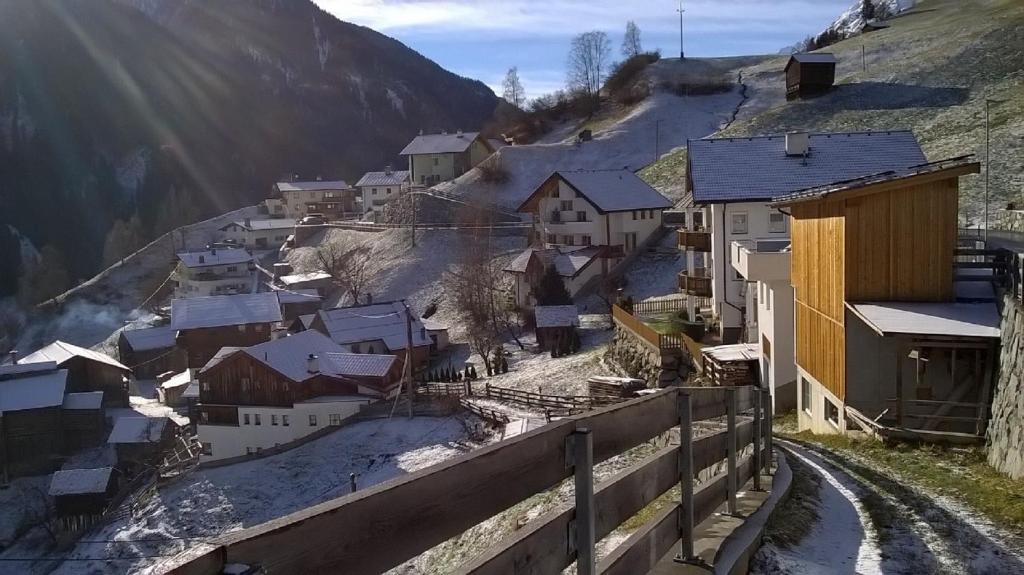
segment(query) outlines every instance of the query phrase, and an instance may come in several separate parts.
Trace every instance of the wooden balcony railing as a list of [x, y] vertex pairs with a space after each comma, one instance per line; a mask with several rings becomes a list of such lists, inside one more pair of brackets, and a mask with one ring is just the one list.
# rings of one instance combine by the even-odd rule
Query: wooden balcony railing
[[678, 237], [678, 247], [683, 250], [688, 249], [693, 249], [702, 252], [711, 252], [711, 232], [679, 230], [677, 233]]
[[[382, 573], [537, 494], [549, 491], [568, 478], [575, 478], [574, 498], [502, 538], [452, 571], [462, 573], [559, 573], [574, 563], [580, 573], [646, 574], [676, 546], [684, 556], [693, 557], [694, 528], [724, 504], [735, 515], [737, 493], [752, 478], [754, 489], [761, 489], [761, 469], [770, 469], [771, 437], [770, 395], [753, 387], [737, 388], [669, 388], [599, 410], [561, 419], [535, 430], [433, 466], [211, 541], [203, 550], [191, 550], [173, 573], [220, 574], [228, 564], [243, 564], [267, 573]], [[595, 486], [594, 466], [680, 426], [680, 444], [668, 443], [641, 461]], [[676, 485], [681, 488], [680, 499], [667, 504], [597, 564], [595, 544]], [[727, 418], [718, 431], [694, 439], [694, 423], [722, 417]], [[712, 476], [699, 483], [693, 478], [707, 475]]]
[[702, 276], [705, 273], [701, 267], [691, 272], [683, 271], [678, 276], [678, 286], [681, 292], [694, 296], [707, 298], [712, 297], [712, 278]]
[[683, 348], [683, 342], [681, 334], [663, 334], [658, 332], [637, 317], [617, 305], [612, 305], [612, 312], [613, 320], [631, 331], [646, 342], [662, 351], [678, 350]]

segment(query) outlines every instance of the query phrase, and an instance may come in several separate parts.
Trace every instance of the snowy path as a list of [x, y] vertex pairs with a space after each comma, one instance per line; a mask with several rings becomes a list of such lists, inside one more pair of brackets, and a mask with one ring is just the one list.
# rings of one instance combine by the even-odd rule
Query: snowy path
[[[780, 439], [795, 467], [803, 467], [817, 486], [817, 494], [800, 493], [800, 497], [817, 498], [815, 523], [797, 544], [788, 546], [773, 541], [765, 544], [752, 562], [752, 572], [764, 574], [865, 574], [958, 573], [985, 574], [1024, 573], [1024, 557], [1019, 549], [1010, 549], [1012, 539], [948, 500], [930, 497], [878, 471], [841, 456]], [[784, 539], [786, 534], [774, 534], [769, 528], [769, 539]]]

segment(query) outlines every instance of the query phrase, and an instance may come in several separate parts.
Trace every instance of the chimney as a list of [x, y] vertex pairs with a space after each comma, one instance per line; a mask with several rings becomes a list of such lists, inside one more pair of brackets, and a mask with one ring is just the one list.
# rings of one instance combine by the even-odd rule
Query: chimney
[[388, 165], [386, 165], [385, 167], [384, 174], [390, 176], [392, 173], [392, 168], [390, 164]]
[[806, 132], [788, 132], [785, 137], [785, 150], [787, 156], [804, 156], [808, 154], [809, 150], [809, 134]]
[[9, 353], [10, 364], [13, 365], [17, 364], [19, 352], [16, 350], [11, 350]]
[[308, 363], [307, 371], [310, 373], [319, 373], [318, 357], [314, 354], [308, 354], [307, 365]]
[[456, 135], [457, 138], [462, 138], [464, 134], [462, 130], [460, 129], [458, 129]]

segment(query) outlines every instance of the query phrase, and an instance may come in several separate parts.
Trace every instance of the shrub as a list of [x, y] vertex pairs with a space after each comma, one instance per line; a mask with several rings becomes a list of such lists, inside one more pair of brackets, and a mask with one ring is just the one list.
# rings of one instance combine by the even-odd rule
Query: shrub
[[635, 90], [638, 77], [645, 68], [660, 59], [660, 52], [646, 52], [631, 57], [615, 66], [605, 83], [605, 89], [611, 98], [624, 104], [623, 99], [632, 99], [642, 94], [641, 101], [647, 94], [642, 90]]
[[479, 167], [481, 174], [481, 180], [488, 183], [503, 183], [507, 181], [509, 177], [509, 172], [504, 167], [499, 156], [495, 155], [480, 164]]

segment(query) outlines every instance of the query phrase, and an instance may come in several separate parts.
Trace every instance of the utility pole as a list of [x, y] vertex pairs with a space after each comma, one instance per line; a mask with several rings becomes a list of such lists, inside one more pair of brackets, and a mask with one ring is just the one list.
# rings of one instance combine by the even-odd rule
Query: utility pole
[[655, 125], [656, 130], [655, 145], [655, 155], [654, 160], [657, 161], [660, 156], [660, 124], [663, 120], [656, 120]]
[[415, 201], [416, 195], [415, 191], [410, 190], [409, 194], [411, 199], [412, 213], [412, 225], [411, 229], [412, 237], [412, 247], [415, 248], [416, 246], [416, 199]]
[[406, 370], [405, 370], [407, 389], [408, 411], [408, 418], [412, 420], [413, 414], [413, 348], [412, 325], [412, 316], [410, 308], [403, 300], [403, 304], [406, 313], [407, 327], [407, 341]]
[[866, 73], [866, 51], [865, 46], [862, 42], [862, 71]]
[[683, 15], [684, 11], [683, 6], [683, 0], [680, 0], [679, 5], [678, 11], [680, 18], [680, 61], [685, 59], [684, 49], [683, 26]]

